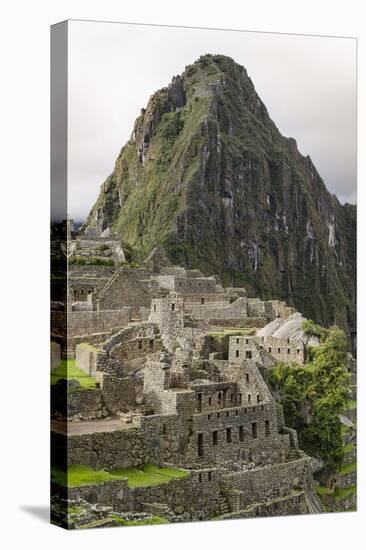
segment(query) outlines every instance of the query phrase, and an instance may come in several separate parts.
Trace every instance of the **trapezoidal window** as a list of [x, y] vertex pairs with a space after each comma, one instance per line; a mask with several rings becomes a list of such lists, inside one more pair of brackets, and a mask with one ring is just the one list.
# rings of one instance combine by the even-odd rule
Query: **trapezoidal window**
[[269, 420], [266, 420], [265, 423], [265, 436], [268, 437], [270, 436], [270, 424]]
[[252, 424], [252, 436], [255, 440], [257, 437], [257, 424], [258, 423], [254, 422]]
[[197, 410], [200, 411], [202, 410], [202, 393], [198, 393], [197, 396]]
[[197, 445], [198, 456], [201, 457], [205, 456], [204, 455], [203, 440], [203, 434], [198, 434]]

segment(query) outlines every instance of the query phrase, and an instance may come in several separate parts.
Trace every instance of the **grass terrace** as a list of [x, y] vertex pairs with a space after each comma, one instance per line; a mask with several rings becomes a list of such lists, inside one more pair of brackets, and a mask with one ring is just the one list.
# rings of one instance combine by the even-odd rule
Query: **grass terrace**
[[111, 517], [121, 525], [126, 526], [150, 525], [163, 524], [168, 523], [168, 522], [165, 518], [158, 516], [152, 516], [148, 518], [141, 520], [127, 520], [116, 515], [112, 515]]
[[70, 488], [96, 484], [111, 481], [127, 479], [129, 488], [141, 487], [145, 487], [167, 483], [173, 480], [184, 478], [190, 475], [189, 471], [167, 467], [160, 468], [152, 464], [145, 465], [143, 469], [131, 468], [118, 468], [110, 471], [100, 470], [94, 470], [88, 466], [77, 464], [69, 466], [67, 472], [58, 468], [52, 468], [51, 473], [51, 480], [61, 485]]
[[55, 385], [60, 379], [64, 379], [68, 380], [73, 379], [77, 380], [80, 384], [80, 390], [92, 390], [97, 388], [97, 382], [95, 378], [88, 375], [82, 370], [76, 367], [75, 359], [61, 360], [61, 365], [55, 369], [51, 373], [51, 385]]

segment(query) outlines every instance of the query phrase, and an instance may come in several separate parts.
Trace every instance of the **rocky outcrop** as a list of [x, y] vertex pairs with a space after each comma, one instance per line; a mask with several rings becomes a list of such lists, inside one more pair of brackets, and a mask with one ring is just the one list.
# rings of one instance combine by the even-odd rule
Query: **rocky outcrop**
[[113, 171], [102, 186], [99, 197], [82, 229], [87, 234], [110, 228], [120, 233], [124, 242], [144, 257], [157, 246], [161, 246], [172, 262], [202, 270], [205, 274], [217, 273], [226, 285], [246, 287], [251, 295], [258, 295], [263, 299], [276, 298], [284, 300], [321, 324], [329, 325], [334, 323], [355, 331], [355, 280], [356, 258], [355, 243], [356, 211], [353, 205], [341, 205], [336, 197], [329, 193], [310, 158], [301, 155], [294, 139], [283, 137], [271, 119], [245, 69], [226, 56], [205, 54], [167, 87], [153, 94], [147, 106], [137, 119], [130, 139], [120, 152]]

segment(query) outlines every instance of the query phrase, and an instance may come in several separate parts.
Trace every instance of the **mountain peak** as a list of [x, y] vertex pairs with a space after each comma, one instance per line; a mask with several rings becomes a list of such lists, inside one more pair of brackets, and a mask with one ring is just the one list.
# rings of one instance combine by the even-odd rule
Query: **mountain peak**
[[355, 312], [355, 258], [354, 241], [355, 221], [352, 209], [343, 206], [329, 193], [310, 159], [299, 154], [295, 139], [282, 137], [244, 68], [228, 56], [206, 54], [190, 65], [166, 87], [154, 93], [136, 121], [131, 138], [121, 151], [112, 173], [103, 184], [101, 192], [83, 228], [86, 233], [101, 232], [107, 228], [119, 232], [123, 241], [137, 256], [144, 257], [156, 246], [161, 246], [172, 262], [220, 275], [225, 284], [246, 286], [251, 293], [265, 299], [279, 298], [284, 300], [321, 324], [353, 325]]

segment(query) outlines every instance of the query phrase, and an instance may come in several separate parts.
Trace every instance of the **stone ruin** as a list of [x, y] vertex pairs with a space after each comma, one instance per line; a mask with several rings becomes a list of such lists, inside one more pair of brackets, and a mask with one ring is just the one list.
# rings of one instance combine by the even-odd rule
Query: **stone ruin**
[[162, 251], [156, 248], [141, 267], [69, 266], [70, 286], [67, 304], [52, 311], [53, 361], [58, 361], [57, 351], [65, 358], [75, 358], [77, 367], [98, 382], [94, 390], [70, 392], [65, 405], [60, 388], [54, 388], [52, 445], [53, 463], [57, 465], [66, 454], [68, 464], [82, 464], [97, 469], [109, 470], [118, 467], [141, 467], [146, 464], [169, 465], [187, 470], [190, 476], [162, 486], [130, 489], [124, 480], [107, 485], [69, 489], [66, 499], [82, 499], [92, 504], [110, 506], [118, 512], [143, 513], [156, 510], [171, 521], [297, 513], [322, 510], [313, 493], [310, 460], [299, 448], [296, 432], [285, 426], [281, 407], [273, 398], [260, 372], [280, 362], [305, 363], [308, 342], [301, 329], [303, 320], [301, 315], [283, 302], [249, 298], [244, 288], [224, 288], [214, 276], [207, 277], [198, 271], [170, 265]]

